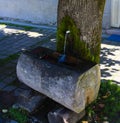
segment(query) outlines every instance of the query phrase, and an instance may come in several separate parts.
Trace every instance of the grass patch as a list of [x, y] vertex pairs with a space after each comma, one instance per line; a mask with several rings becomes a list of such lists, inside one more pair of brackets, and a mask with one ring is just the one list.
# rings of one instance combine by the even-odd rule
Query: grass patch
[[17, 27], [21, 27], [25, 29], [24, 30], [28, 31], [33, 29], [35, 27], [27, 26], [20, 25], [9, 23], [0, 23], [1, 25], [5, 25]]
[[27, 26], [23, 26], [23, 28], [27, 31], [34, 29], [32, 28], [34, 27]]
[[6, 26], [8, 25], [4, 23], [0, 23], [1, 26]]
[[3, 65], [9, 62], [18, 58], [19, 56], [19, 54], [17, 53], [12, 55], [11, 55], [4, 59], [0, 59], [0, 65]]
[[86, 110], [87, 114], [86, 119], [89, 123], [101, 123], [106, 120], [110, 122], [108, 123], [120, 123], [120, 116], [119, 118], [120, 112], [120, 86], [116, 85], [118, 84], [111, 83], [113, 82], [109, 80], [107, 81], [101, 82], [101, 85], [99, 93], [97, 100], [90, 105]]
[[15, 120], [19, 123], [27, 123], [28, 119], [27, 115], [28, 117], [28, 113], [25, 111], [21, 109], [17, 109], [11, 108], [10, 107], [8, 115], [11, 116], [9, 117]]

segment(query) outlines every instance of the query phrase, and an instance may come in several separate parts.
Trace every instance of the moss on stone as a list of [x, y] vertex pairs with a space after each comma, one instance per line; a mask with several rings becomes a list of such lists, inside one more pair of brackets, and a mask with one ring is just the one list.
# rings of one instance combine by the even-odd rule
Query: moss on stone
[[91, 49], [89, 48], [88, 44], [84, 41], [80, 39], [81, 33], [80, 34], [80, 29], [78, 29], [74, 21], [71, 17], [67, 16], [65, 16], [60, 23], [58, 27], [57, 34], [57, 51], [61, 53], [63, 53], [64, 45], [65, 38], [65, 34], [67, 30], [70, 30], [70, 33], [67, 39], [66, 52], [67, 55], [70, 55], [75, 57], [85, 59], [83, 60], [91, 61], [95, 63], [99, 63], [99, 54], [100, 44], [98, 44], [97, 48]]

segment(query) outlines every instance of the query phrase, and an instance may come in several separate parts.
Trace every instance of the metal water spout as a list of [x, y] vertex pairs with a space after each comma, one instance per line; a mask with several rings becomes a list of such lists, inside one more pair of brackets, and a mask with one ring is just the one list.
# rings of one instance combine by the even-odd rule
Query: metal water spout
[[64, 49], [64, 54], [61, 55], [58, 61], [58, 62], [62, 62], [60, 63], [65, 62], [66, 56], [66, 47], [68, 34], [70, 33], [70, 30], [67, 30], [65, 34]]
[[70, 30], [69, 30], [67, 31], [66, 31], [64, 44], [64, 55], [66, 51], [66, 49], [67, 37], [70, 32]]

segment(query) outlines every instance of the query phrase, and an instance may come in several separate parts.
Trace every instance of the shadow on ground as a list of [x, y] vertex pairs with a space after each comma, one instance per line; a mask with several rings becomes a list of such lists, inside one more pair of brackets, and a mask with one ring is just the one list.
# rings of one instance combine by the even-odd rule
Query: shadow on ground
[[118, 76], [120, 69], [120, 62], [119, 58], [120, 50], [120, 43], [117, 42], [117, 45], [116, 42], [107, 41], [107, 42], [102, 43], [101, 52], [101, 59], [100, 64], [101, 62], [101, 67], [102, 79], [106, 79], [108, 78], [114, 81], [115, 82], [120, 84], [119, 75]]

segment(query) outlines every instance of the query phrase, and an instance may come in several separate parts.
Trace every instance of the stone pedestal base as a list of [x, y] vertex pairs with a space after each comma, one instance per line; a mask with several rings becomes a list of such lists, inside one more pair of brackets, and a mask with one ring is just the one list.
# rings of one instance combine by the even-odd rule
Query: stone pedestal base
[[85, 111], [81, 111], [83, 112], [77, 114], [77, 113], [74, 112], [64, 108], [60, 108], [54, 111], [49, 112], [48, 117], [49, 123], [76, 123], [85, 116]]

